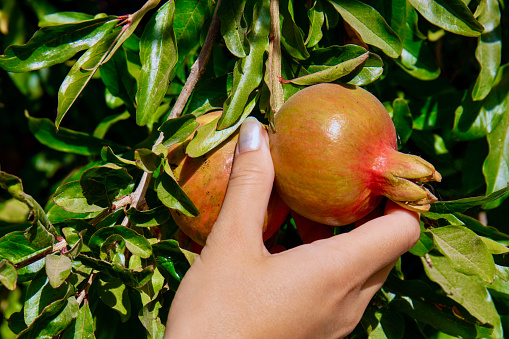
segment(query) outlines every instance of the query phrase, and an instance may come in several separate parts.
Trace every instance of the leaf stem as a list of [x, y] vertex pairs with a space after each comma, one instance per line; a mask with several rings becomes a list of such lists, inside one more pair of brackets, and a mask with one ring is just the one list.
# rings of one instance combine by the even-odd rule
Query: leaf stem
[[[213, 18], [203, 46], [197, 59], [191, 68], [191, 71], [182, 90], [177, 99], [167, 119], [168, 120], [179, 117], [182, 113], [199, 79], [204, 73], [211, 54], [216, 36], [219, 30], [220, 23], [217, 12], [222, 0], [218, 0], [213, 16]], [[132, 200], [131, 206], [137, 209], [143, 205], [145, 200], [145, 195], [153, 175], [153, 173], [144, 172], [142, 177], [135, 191], [131, 194]], [[153, 147], [153, 149], [162, 142], [164, 138], [164, 134], [161, 132]], [[129, 220], [126, 215], [122, 223], [123, 226], [128, 226]]]
[[50, 254], [60, 251], [65, 248], [66, 248], [67, 244], [66, 240], [62, 239], [51, 247], [39, 253], [32, 257], [26, 259], [14, 265], [14, 266], [17, 270], [21, 268], [25, 267], [45, 257]]
[[96, 272], [92, 272], [90, 275], [88, 280], [84, 286], [80, 291], [76, 299], [79, 305], [81, 305], [82, 301], [84, 300], [93, 281], [97, 273]]

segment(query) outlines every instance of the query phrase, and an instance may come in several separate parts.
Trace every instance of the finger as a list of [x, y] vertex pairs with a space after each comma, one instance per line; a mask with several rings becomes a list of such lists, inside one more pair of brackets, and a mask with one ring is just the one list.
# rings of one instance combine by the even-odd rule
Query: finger
[[390, 201], [386, 205], [384, 216], [371, 220], [349, 232], [324, 241], [320, 244], [322, 254], [328, 258], [332, 270], [336, 270], [340, 267], [342, 276], [351, 276], [360, 281], [364, 281], [374, 274], [393, 262], [401, 255], [414, 246], [420, 236], [419, 218], [418, 214], [404, 209]]
[[247, 250], [264, 251], [262, 236], [262, 231], [268, 203], [272, 188], [274, 177], [274, 171], [268, 143], [268, 135], [261, 125], [255, 118], [249, 117], [242, 124], [231, 174], [226, 194], [221, 211], [213, 228], [207, 240], [207, 246], [216, 245], [227, 249], [240, 248]]
[[390, 264], [384, 267], [366, 280], [361, 289], [361, 294], [366, 301], [369, 302], [375, 294], [379, 291], [386, 280], [391, 271], [397, 262], [397, 259]]

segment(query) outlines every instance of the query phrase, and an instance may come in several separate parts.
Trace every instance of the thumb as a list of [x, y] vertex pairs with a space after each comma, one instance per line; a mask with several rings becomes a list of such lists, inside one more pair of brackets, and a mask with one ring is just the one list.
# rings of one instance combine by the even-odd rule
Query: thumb
[[270, 152], [267, 133], [256, 119], [249, 116], [242, 124], [232, 169], [226, 194], [221, 211], [207, 240], [207, 247], [225, 248], [229, 251], [236, 248], [245, 251], [260, 253], [265, 249], [263, 244], [262, 235], [263, 226], [274, 179], [274, 170]]

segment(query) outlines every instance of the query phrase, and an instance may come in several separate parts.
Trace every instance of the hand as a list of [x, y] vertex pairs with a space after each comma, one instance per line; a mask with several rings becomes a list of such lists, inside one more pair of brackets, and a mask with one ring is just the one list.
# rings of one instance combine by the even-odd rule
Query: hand
[[419, 238], [418, 214], [402, 209], [393, 203], [387, 203], [384, 216], [369, 221], [350, 232], [304, 245], [276, 254], [269, 254], [262, 240], [262, 227], [274, 177], [274, 171], [269, 149], [267, 133], [254, 118], [248, 118], [242, 125], [230, 181], [221, 212], [203, 250], [183, 279], [171, 306], [164, 338], [337, 338], [346, 336], [355, 328], [373, 295], [380, 289], [399, 256], [411, 248]]

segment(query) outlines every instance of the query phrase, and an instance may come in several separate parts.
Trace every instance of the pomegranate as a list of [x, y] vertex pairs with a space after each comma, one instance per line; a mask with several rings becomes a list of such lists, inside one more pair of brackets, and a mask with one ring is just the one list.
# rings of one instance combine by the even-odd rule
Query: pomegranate
[[323, 224], [337, 226], [349, 224], [365, 216], [377, 206], [385, 196], [407, 209], [421, 212], [429, 210], [430, 204], [437, 199], [422, 185], [427, 181], [441, 181], [441, 176], [432, 165], [419, 157], [398, 152], [395, 128], [386, 109], [371, 93], [359, 87], [348, 85], [320, 84], [305, 88], [294, 95], [281, 107], [274, 120], [275, 130], [269, 133], [271, 152], [276, 173], [275, 186], [283, 201], [294, 211], [304, 217]]
[[[198, 244], [204, 245], [221, 209], [230, 177], [234, 154], [238, 137], [238, 131], [217, 147], [203, 156], [195, 158], [188, 157], [185, 152], [187, 145], [192, 137], [188, 138], [185, 142], [171, 147], [167, 156], [170, 165], [180, 186], [199, 210], [200, 214], [195, 217], [188, 217], [176, 210], [171, 211], [173, 218], [182, 231]], [[264, 225], [264, 241], [273, 235], [285, 220], [289, 210], [277, 193], [273, 189], [269, 202]], [[203, 125], [221, 116], [222, 111], [216, 111], [197, 118], [197, 122]]]

